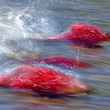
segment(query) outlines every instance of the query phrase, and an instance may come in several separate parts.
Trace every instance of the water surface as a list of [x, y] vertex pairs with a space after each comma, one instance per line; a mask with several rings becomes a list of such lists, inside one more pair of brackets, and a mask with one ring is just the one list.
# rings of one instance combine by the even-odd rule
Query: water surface
[[[3, 110], [44, 110], [42, 109], [51, 110], [74, 110], [72, 109], [79, 110], [110, 110], [110, 55], [109, 57], [110, 51], [110, 43], [106, 44], [103, 49], [84, 49], [78, 50], [71, 48], [67, 43], [51, 42], [53, 43], [45, 42], [40, 42], [32, 39], [45, 39], [49, 36], [64, 32], [68, 30], [68, 26], [72, 23], [89, 23], [93, 24], [98, 25], [103, 28], [104, 31], [110, 33], [110, 0], [52, 0], [0, 0], [0, 66], [0, 73], [6, 73], [14, 68], [19, 65], [24, 64], [23, 60], [27, 58], [32, 59], [36, 58], [40, 56], [44, 57], [52, 55], [63, 55], [69, 57], [77, 58], [85, 61], [93, 65], [91, 68], [82, 70], [76, 69], [72, 70], [61, 68], [59, 69], [67, 74], [73, 74], [75, 75], [90, 85], [94, 88], [94, 92], [88, 95], [84, 95], [79, 96], [58, 98], [40, 97], [36, 95], [29, 93], [18, 91], [14, 91], [6, 89], [0, 89], [0, 109]], [[51, 67], [54, 68], [56, 67]]]

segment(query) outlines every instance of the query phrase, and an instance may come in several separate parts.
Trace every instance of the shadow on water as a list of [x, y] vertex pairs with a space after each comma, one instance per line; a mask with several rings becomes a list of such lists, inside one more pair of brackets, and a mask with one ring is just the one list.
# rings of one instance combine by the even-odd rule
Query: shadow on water
[[[73, 58], [79, 59], [91, 64], [91, 68], [83, 69], [65, 69], [61, 67], [60, 70], [67, 74], [71, 74], [75, 75], [80, 79], [90, 85], [93, 89], [92, 93], [77, 96], [65, 97], [46, 97], [44, 96], [40, 97], [39, 95], [24, 91], [15, 91], [7, 89], [1, 88], [0, 91], [0, 110], [44, 110], [42, 109], [51, 110], [74, 110], [72, 109], [79, 110], [110, 110], [110, 80], [110, 43], [104, 44], [104, 47], [95, 49], [79, 48], [79, 51], [74, 47], [69, 46], [68, 43], [60, 42], [39, 42], [35, 39], [41, 38], [39, 39], [45, 39], [49, 36], [57, 34], [68, 30], [67, 27], [72, 23], [80, 22], [89, 23], [95, 24], [103, 27], [105, 32], [110, 32], [110, 12], [109, 14], [110, 6], [110, 0], [100, 0], [100, 2], [97, 0], [46, 0], [21, 0], [23, 1], [15, 0], [14, 1], [8, 0], [0, 0], [0, 48], [0, 73], [6, 73], [17, 66], [26, 63], [22, 60], [26, 59], [34, 60], [40, 56], [45, 57], [53, 55], [62, 55]], [[50, 68], [60, 69], [55, 66]], [[31, 62], [27, 62], [30, 64]]]

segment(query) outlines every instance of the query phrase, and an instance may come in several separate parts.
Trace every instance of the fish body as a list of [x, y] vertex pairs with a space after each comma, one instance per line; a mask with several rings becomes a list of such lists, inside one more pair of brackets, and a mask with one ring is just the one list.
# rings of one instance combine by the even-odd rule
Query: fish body
[[99, 44], [103, 42], [110, 41], [110, 39], [109, 35], [108, 35], [104, 32], [103, 32], [101, 28], [97, 26], [89, 24], [87, 24], [79, 23], [81, 24], [77, 23], [79, 24], [74, 24], [69, 27], [69, 32], [64, 33], [59, 35], [53, 36], [55, 37], [50, 37], [49, 40], [54, 40], [58, 41], [56, 40], [63, 41], [69, 41], [75, 44], [76, 45], [78, 45], [88, 47], [94, 47]]
[[18, 67], [13, 71], [10, 73], [6, 75], [1, 76], [0, 79], [0, 86], [2, 87], [6, 87], [14, 89], [28, 89], [40, 94], [49, 95], [72, 95], [82, 93], [87, 93], [89, 90], [88, 86], [83, 83], [73, 76], [67, 75], [64, 74], [58, 71], [55, 71], [55, 70], [43, 67], [36, 67], [24, 65], [19, 67]]
[[81, 69], [83, 69], [91, 67], [91, 65], [89, 64], [76, 59], [70, 58], [68, 58], [62, 55], [58, 55], [60, 56], [51, 56], [47, 58], [43, 58], [38, 62], [41, 63], [46, 64], [50, 64], [64, 67], [65, 68], [72, 69], [76, 68]]

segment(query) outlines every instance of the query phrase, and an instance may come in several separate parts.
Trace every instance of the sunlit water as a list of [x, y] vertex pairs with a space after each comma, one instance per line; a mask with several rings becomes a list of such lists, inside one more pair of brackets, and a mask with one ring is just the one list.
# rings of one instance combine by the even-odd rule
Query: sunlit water
[[6, 73], [14, 68], [19, 65], [24, 64], [27, 59], [29, 60], [25, 63], [32, 63], [36, 65], [36, 62], [29, 62], [33, 59], [39, 58], [39, 56], [44, 57], [54, 55], [65, 55], [65, 56], [83, 60], [93, 65], [91, 68], [82, 70], [80, 69], [71, 70], [57, 67], [53, 67], [48, 65], [42, 65], [45, 66], [49, 66], [50, 68], [59, 69], [66, 74], [72, 74], [81, 79], [90, 85], [95, 90], [91, 94], [71, 97], [50, 98], [48, 97], [40, 97], [35, 94], [28, 93], [19, 91], [13, 91], [6, 89], [0, 89], [0, 110], [45, 110], [43, 109], [50, 110], [106, 110], [110, 110], [110, 55], [109, 57], [110, 51], [110, 44], [105, 44], [104, 49], [82, 49], [78, 50], [70, 47], [67, 43], [51, 42], [41, 42], [36, 39], [45, 39], [49, 36], [64, 32], [68, 30], [67, 28], [71, 23], [75, 23], [79, 22], [96, 24], [102, 27], [105, 32], [110, 32], [110, 0], [0, 0], [0, 73]]

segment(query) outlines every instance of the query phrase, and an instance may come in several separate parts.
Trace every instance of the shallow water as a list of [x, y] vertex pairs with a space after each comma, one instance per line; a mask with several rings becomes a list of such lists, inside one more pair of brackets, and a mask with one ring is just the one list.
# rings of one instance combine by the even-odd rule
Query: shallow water
[[[51, 110], [74, 110], [72, 109], [79, 110], [110, 110], [110, 55], [109, 57], [110, 51], [110, 44], [105, 44], [104, 49], [82, 49], [78, 50], [74, 48], [70, 48], [70, 47], [67, 43], [51, 42], [53, 43], [47, 42], [40, 42], [35, 39], [41, 38], [39, 39], [45, 39], [49, 36], [57, 34], [68, 30], [68, 26], [72, 23], [82, 22], [85, 23], [89, 23], [98, 25], [103, 28], [105, 32], [110, 32], [110, 12], [109, 14], [110, 6], [110, 0], [52, 0], [0, 0], [0, 66], [0, 73], [6, 73], [16, 67], [17, 65], [24, 64], [24, 59], [31, 59], [26, 63], [30, 64], [30, 60], [38, 58], [40, 56], [45, 57], [43, 56], [58, 55], [65, 55], [65, 56], [83, 60], [94, 65], [88, 69], [78, 69], [72, 70], [60, 68], [61, 71], [65, 72], [65, 74], [74, 74], [82, 80], [86, 82], [94, 88], [94, 90], [91, 94], [71, 97], [54, 98], [44, 97], [40, 97], [35, 94], [25, 92], [17, 91], [13, 91], [6, 89], [0, 89], [0, 110], [44, 110], [42, 109]], [[54, 67], [50, 67], [58, 69], [58, 67]], [[48, 66], [47, 64], [43, 66]]]

